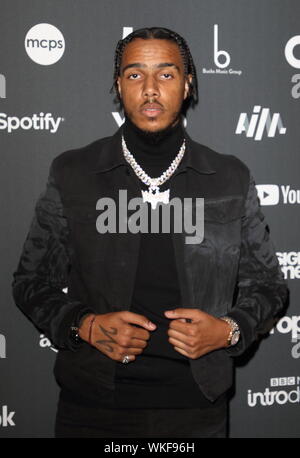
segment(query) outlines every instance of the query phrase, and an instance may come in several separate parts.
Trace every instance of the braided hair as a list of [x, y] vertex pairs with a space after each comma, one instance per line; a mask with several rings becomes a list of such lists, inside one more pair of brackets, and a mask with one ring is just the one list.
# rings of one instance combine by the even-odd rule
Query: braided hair
[[182, 57], [184, 66], [184, 71], [185, 75], [192, 74], [192, 82], [188, 81], [189, 89], [188, 96], [183, 105], [183, 111], [186, 111], [190, 104], [193, 108], [198, 102], [198, 88], [196, 70], [190, 50], [185, 40], [177, 33], [166, 28], [156, 27], [152, 27], [150, 28], [145, 28], [136, 30], [124, 38], [118, 41], [115, 52], [114, 63], [113, 85], [110, 90], [111, 94], [114, 90], [116, 94], [114, 101], [122, 106], [122, 101], [118, 90], [117, 79], [120, 75], [120, 70], [123, 52], [126, 46], [133, 40], [137, 38], [148, 39], [163, 39], [173, 41], [178, 45], [180, 53]]

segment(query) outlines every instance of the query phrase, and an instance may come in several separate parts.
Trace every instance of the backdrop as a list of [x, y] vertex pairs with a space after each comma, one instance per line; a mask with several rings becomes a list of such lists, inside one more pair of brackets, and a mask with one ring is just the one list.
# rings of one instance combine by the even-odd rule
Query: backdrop
[[185, 37], [189, 44], [198, 71], [200, 98], [199, 106], [187, 115], [187, 130], [194, 139], [222, 153], [236, 155], [249, 166], [255, 177], [263, 211], [268, 221], [281, 265], [290, 287], [290, 305], [286, 313], [267, 337], [239, 362], [230, 410], [230, 437], [300, 437], [300, 315], [299, 308], [300, 278], [299, 212], [300, 196], [299, 170], [300, 58], [300, 2], [296, 0], [171, 0], [26, 0], [0, 0], [0, 59], [1, 225], [0, 287], [1, 307], [0, 334], [0, 435], [4, 437], [52, 437], [58, 390], [52, 373], [56, 352], [50, 341], [40, 334], [15, 306], [11, 294], [12, 273], [16, 268], [32, 217], [35, 202], [44, 188], [51, 160], [65, 150], [83, 146], [97, 139], [114, 133], [123, 120], [123, 114], [117, 111], [111, 93], [114, 49], [118, 40], [135, 29], [147, 26], [162, 26], [173, 29]]

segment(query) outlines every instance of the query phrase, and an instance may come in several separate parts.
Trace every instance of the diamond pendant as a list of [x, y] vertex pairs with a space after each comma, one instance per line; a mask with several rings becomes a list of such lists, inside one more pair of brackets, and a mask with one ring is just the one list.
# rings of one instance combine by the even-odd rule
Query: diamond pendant
[[157, 203], [160, 202], [165, 203], [165, 204], [169, 203], [169, 197], [170, 191], [169, 189], [162, 192], [159, 191], [159, 187], [157, 186], [149, 186], [149, 190], [147, 191], [143, 191], [142, 189], [143, 202], [149, 202], [151, 205], [152, 209], [156, 209]]

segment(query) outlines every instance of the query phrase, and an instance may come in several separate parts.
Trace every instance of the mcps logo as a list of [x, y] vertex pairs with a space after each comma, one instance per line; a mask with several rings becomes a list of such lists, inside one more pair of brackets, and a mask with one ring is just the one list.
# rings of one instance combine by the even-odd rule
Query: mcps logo
[[34, 26], [29, 30], [25, 38], [25, 49], [29, 57], [36, 63], [42, 65], [51, 65], [59, 61], [63, 54], [65, 49], [65, 41], [61, 32], [53, 25], [45, 23], [41, 23]]

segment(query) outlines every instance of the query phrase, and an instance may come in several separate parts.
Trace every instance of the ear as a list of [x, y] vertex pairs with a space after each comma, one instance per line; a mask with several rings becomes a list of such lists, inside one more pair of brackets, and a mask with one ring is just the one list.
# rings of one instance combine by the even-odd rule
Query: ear
[[117, 79], [117, 83], [118, 91], [121, 98], [121, 90], [120, 77], [118, 77]]
[[188, 74], [185, 80], [184, 93], [184, 100], [188, 97], [190, 90], [189, 84], [192, 82], [192, 78], [193, 79], [191, 74]]

